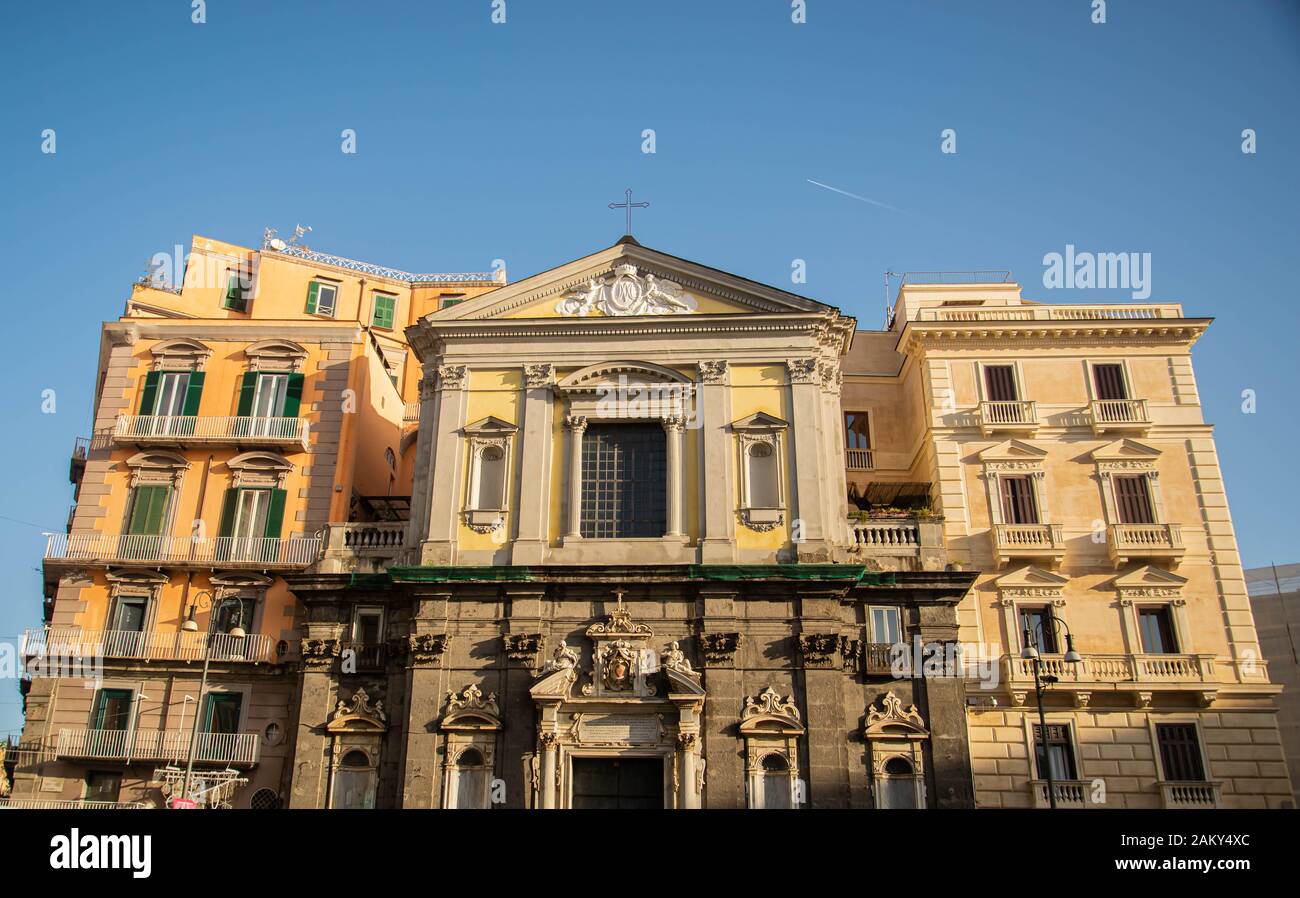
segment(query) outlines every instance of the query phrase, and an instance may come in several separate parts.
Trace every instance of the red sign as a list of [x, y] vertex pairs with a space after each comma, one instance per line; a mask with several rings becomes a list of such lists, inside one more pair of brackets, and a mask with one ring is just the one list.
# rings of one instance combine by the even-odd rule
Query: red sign
[[170, 807], [173, 809], [197, 809], [197, 800], [177, 797], [176, 797], [171, 800]]

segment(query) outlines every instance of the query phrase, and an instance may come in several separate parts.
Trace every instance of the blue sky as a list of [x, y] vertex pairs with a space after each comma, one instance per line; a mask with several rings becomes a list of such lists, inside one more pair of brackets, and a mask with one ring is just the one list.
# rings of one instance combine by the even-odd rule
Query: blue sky
[[[1073, 244], [1081, 250], [1151, 252], [1152, 301], [1182, 301], [1189, 313], [1218, 318], [1194, 353], [1202, 399], [1216, 432], [1245, 563], [1300, 561], [1289, 512], [1300, 502], [1292, 452], [1300, 437], [1296, 419], [1297, 84], [1300, 73], [1300, 13], [1295, 2], [1109, 1], [1105, 25], [1092, 24], [1090, 0], [1003, 2], [862, 2], [807, 0], [807, 24], [792, 25], [788, 0], [711, 0], [607, 3], [506, 0], [507, 23], [491, 24], [492, 2], [207, 2], [207, 24], [192, 24], [189, 0], [104, 3], [50, 1], [6, 9], [0, 83], [0, 177], [10, 345], [5, 360], [3, 470], [19, 472], [0, 494], [0, 638], [39, 623], [41, 531], [61, 529], [71, 497], [66, 468], [74, 437], [87, 434], [100, 321], [116, 317], [148, 258], [198, 233], [253, 246], [266, 226], [312, 225], [312, 247], [410, 270], [483, 270], [502, 257], [513, 280], [609, 245], [622, 233], [622, 215], [605, 208], [630, 186], [653, 206], [637, 215], [635, 233], [644, 244], [779, 286], [789, 286], [792, 259], [806, 259], [808, 282], [795, 288], [879, 326], [883, 317], [883, 271], [1010, 268], [1031, 298], [1060, 302], [1124, 301], [1124, 291], [1045, 291], [1042, 256]], [[0, 733], [20, 726], [17, 690], [0, 683]], [[809, 178], [879, 202], [888, 209], [809, 184]], [[1240, 152], [1244, 128], [1257, 131], [1258, 153]], [[340, 152], [342, 130], [357, 132], [357, 154]], [[1241, 413], [1242, 390], [1256, 390], [1257, 413]], [[956, 131], [957, 153], [939, 152], [944, 129]], [[57, 153], [41, 153], [41, 132], [55, 129]], [[42, 390], [55, 390], [57, 413], [42, 414]], [[656, 153], [642, 153], [642, 130], [656, 131]]]

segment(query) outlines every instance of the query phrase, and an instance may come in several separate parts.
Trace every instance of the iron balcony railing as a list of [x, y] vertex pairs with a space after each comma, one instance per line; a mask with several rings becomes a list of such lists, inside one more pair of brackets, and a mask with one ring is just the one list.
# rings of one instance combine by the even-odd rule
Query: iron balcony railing
[[80, 799], [62, 799], [0, 798], [0, 809], [58, 810], [137, 809], [145, 809], [151, 807], [148, 803], [140, 802], [100, 801]]
[[272, 444], [307, 445], [310, 426], [309, 421], [300, 417], [192, 416], [121, 415], [115, 420], [114, 439], [119, 442], [138, 443], [174, 443], [178, 441], [200, 443]]
[[95, 657], [159, 661], [202, 661], [206, 655], [211, 661], [269, 663], [275, 659], [275, 642], [269, 635], [257, 634], [236, 637], [222, 633], [211, 634], [185, 631], [155, 632], [113, 630], [87, 631], [72, 627], [29, 629], [23, 637], [23, 657]]
[[315, 562], [320, 550], [320, 539], [315, 537], [265, 538], [224, 537], [213, 538], [90, 533], [64, 534], [49, 534], [44, 558], [48, 561], [75, 561], [89, 563], [108, 563], [160, 565], [165, 564], [254, 568], [258, 569], [306, 567]]
[[403, 424], [418, 423], [420, 415], [421, 402], [410, 402], [404, 405]]
[[[74, 729], [59, 730], [49, 750], [50, 759], [72, 758], [123, 762], [136, 760], [182, 762], [187, 760], [191, 735], [189, 731]], [[195, 742], [194, 762], [249, 766], [256, 764], [260, 756], [260, 737], [252, 733], [222, 733], [200, 732]]]

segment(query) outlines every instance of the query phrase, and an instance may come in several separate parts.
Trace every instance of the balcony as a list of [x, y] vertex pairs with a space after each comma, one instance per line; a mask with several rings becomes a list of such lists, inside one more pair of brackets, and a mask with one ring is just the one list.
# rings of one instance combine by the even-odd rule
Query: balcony
[[1176, 564], [1185, 553], [1181, 533], [1181, 526], [1176, 524], [1110, 524], [1108, 536], [1109, 553], [1113, 563], [1118, 567], [1134, 559], [1147, 559], [1168, 561]]
[[863, 656], [862, 660], [864, 673], [871, 675], [893, 675], [893, 668], [892, 664], [894, 644], [890, 643], [866, 643], [863, 648]]
[[1123, 400], [1093, 400], [1090, 404], [1090, 419], [1094, 434], [1101, 434], [1105, 432], [1144, 433], [1150, 428], [1151, 422], [1148, 413], [1146, 400], [1134, 399]]
[[1043, 561], [1052, 564], [1059, 564], [1065, 553], [1065, 547], [1061, 524], [996, 524], [992, 528], [993, 551], [1000, 567], [1015, 558]]
[[63, 810], [106, 810], [147, 809], [153, 806], [144, 802], [96, 801], [80, 799], [63, 800], [19, 798], [1, 798], [0, 809]]
[[225, 445], [259, 447], [287, 447], [307, 449], [310, 423], [304, 418], [268, 417], [223, 417], [120, 415], [116, 420], [113, 435], [114, 443], [139, 446], [180, 445]]
[[1144, 304], [1123, 303], [1119, 304], [1041, 305], [1002, 306], [967, 308], [923, 308], [917, 310], [916, 321], [978, 322], [983, 321], [1104, 321], [1109, 320], [1130, 321], [1183, 318], [1182, 307], [1176, 303]]
[[[1086, 704], [1092, 692], [1193, 692], [1204, 705], [1218, 692], [1215, 658], [1213, 654], [1087, 654], [1080, 663], [1066, 663], [1061, 654], [1043, 654], [1040, 659], [1042, 675], [1056, 678], [1055, 688], [1075, 692], [1077, 704]], [[1034, 675], [1032, 662], [1017, 655], [1004, 656], [1006, 681], [1012, 694], [1033, 689]]]
[[421, 402], [410, 402], [404, 404], [403, 420], [403, 424], [418, 424], [420, 415]]
[[211, 568], [241, 568], [261, 570], [305, 568], [316, 561], [320, 550], [320, 539], [315, 537], [265, 538], [222, 537], [210, 539], [191, 537], [81, 533], [49, 535], [44, 558], [47, 563], [76, 563], [86, 565], [140, 565], [152, 567], [169, 566]]
[[942, 536], [943, 518], [935, 516], [849, 520], [849, 526], [852, 537], [848, 560], [858, 563], [868, 560], [874, 562], [883, 570], [908, 571], [928, 571], [943, 570], [946, 563], [946, 554]]
[[[52, 628], [48, 629], [29, 629], [24, 636], [22, 653], [24, 658], [70, 658], [91, 657], [146, 661], [200, 661], [204, 660], [209, 634], [181, 631], [170, 632], [108, 631], [84, 631], [77, 628]], [[253, 633], [240, 638], [220, 633], [210, 634], [211, 644], [209, 660], [222, 662], [270, 663], [274, 661], [276, 645], [271, 636]]]
[[[1104, 807], [1104, 805], [1092, 803], [1091, 798], [1092, 782], [1087, 780], [1056, 780], [1053, 784], [1057, 807], [1076, 809]], [[1044, 780], [1031, 780], [1029, 783], [1035, 808], [1050, 808], [1051, 804], [1048, 791], [1048, 783]]]
[[[128, 763], [135, 761], [158, 761], [183, 762], [187, 760], [191, 735], [190, 731], [61, 729], [47, 750], [49, 759], [80, 759]], [[260, 736], [252, 733], [201, 733], [197, 734], [193, 761], [197, 763], [221, 764], [227, 766], [252, 766], [258, 763], [260, 755]]]
[[1214, 809], [1221, 806], [1221, 783], [1217, 781], [1165, 781], [1158, 784], [1161, 792], [1162, 806], [1166, 809]]
[[848, 470], [867, 471], [874, 469], [873, 453], [871, 449], [855, 448], [848, 448], [846, 451], [846, 466]]
[[[386, 663], [386, 645], [382, 643], [370, 643], [344, 642], [341, 646], [342, 653], [341, 662], [344, 673], [384, 671]], [[348, 661], [351, 656], [352, 662]]]
[[74, 447], [70, 458], [69, 479], [71, 483], [75, 484], [79, 483], [84, 472], [87, 461], [91, 440], [86, 437], [77, 437], [74, 442]]
[[1038, 427], [1038, 421], [1035, 402], [1022, 400], [1014, 401], [984, 401], [979, 403], [979, 415], [981, 432], [985, 435], [1001, 432], [1032, 434]]
[[320, 569], [324, 573], [355, 572], [382, 572], [404, 549], [409, 523], [404, 520], [391, 522], [337, 523], [326, 525]]

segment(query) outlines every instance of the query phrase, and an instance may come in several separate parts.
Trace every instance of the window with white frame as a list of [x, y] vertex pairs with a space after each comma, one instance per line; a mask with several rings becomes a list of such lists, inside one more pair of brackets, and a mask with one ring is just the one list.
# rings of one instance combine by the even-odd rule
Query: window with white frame
[[484, 809], [489, 807], [490, 772], [483, 754], [477, 747], [469, 746], [460, 749], [448, 769], [448, 798], [447, 807], [453, 809]]
[[796, 808], [800, 802], [797, 755], [799, 739], [806, 733], [791, 695], [782, 698], [768, 686], [761, 694], [746, 698], [739, 730], [745, 741], [748, 792], [748, 806], [753, 809]]
[[788, 425], [779, 418], [761, 412], [733, 423], [731, 428], [737, 437], [741, 478], [740, 507], [741, 522], [750, 529], [762, 531], [771, 530], [784, 520], [784, 500], [782, 452], [783, 435]]
[[442, 807], [450, 809], [484, 809], [492, 806], [492, 785], [497, 737], [502, 727], [495, 693], [484, 694], [476, 684], [470, 684], [459, 692], [449, 692], [446, 710], [438, 729], [446, 733]]
[[871, 606], [869, 610], [870, 614], [870, 638], [873, 643], [893, 645], [902, 642], [902, 631], [900, 609], [895, 606]]
[[465, 427], [463, 431], [468, 443], [468, 479], [465, 500], [465, 516], [467, 525], [478, 532], [487, 532], [499, 526], [508, 505], [510, 451], [517, 426], [493, 417], [489, 417]]

